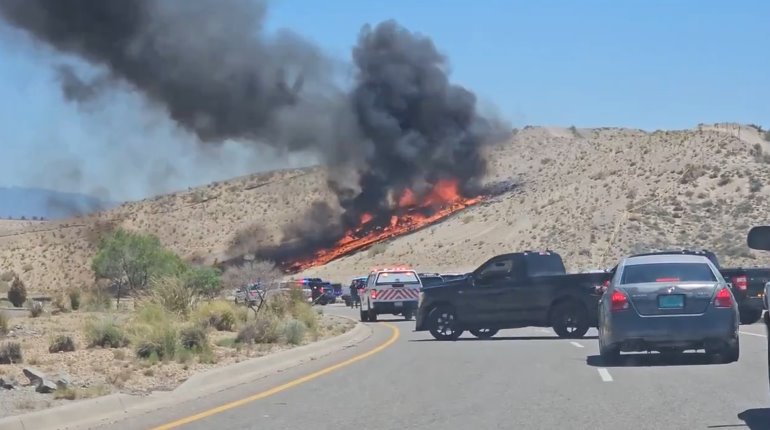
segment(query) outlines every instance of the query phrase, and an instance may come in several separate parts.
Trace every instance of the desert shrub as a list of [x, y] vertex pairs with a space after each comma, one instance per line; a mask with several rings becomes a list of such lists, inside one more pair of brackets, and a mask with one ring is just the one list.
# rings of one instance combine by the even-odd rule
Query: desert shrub
[[14, 307], [22, 307], [27, 299], [27, 291], [25, 286], [23, 282], [19, 277], [15, 277], [12, 282], [7, 294], [8, 299]]
[[57, 310], [60, 312], [65, 313], [69, 311], [69, 300], [64, 291], [55, 294], [52, 300], [52, 304], [55, 310]]
[[304, 303], [300, 303], [293, 309], [292, 315], [295, 319], [303, 323], [307, 329], [309, 329], [312, 333], [316, 333], [318, 327], [319, 319], [319, 313], [313, 308], [311, 306]]
[[105, 318], [100, 320], [87, 322], [85, 326], [85, 334], [89, 347], [99, 346], [105, 348], [117, 348], [126, 346], [129, 342], [125, 332], [117, 323], [113, 318]]
[[30, 303], [29, 310], [30, 315], [32, 318], [36, 318], [42, 315], [44, 310], [43, 303], [39, 301], [33, 301]]
[[383, 254], [387, 249], [388, 245], [385, 243], [377, 243], [369, 248], [368, 252], [368, 256], [370, 257], [374, 257], [378, 255]]
[[91, 311], [101, 311], [110, 310], [112, 307], [112, 296], [108, 288], [98, 284], [86, 290], [84, 297], [83, 304], [86, 310]]
[[211, 267], [203, 267], [189, 266], [183, 275], [183, 279], [185, 286], [201, 296], [209, 298], [214, 298], [221, 292], [222, 284], [221, 274], [218, 269]]
[[70, 352], [75, 351], [75, 345], [73, 339], [69, 336], [64, 335], [60, 335], [53, 339], [49, 347], [49, 353]]
[[285, 322], [282, 327], [282, 334], [287, 343], [294, 345], [300, 344], [304, 339], [307, 331], [307, 327], [300, 321], [292, 318]]
[[196, 291], [187, 287], [182, 277], [178, 276], [162, 276], [164, 277], [154, 278], [151, 284], [151, 291], [149, 297], [150, 301], [158, 304], [167, 310], [182, 316], [187, 317], [195, 305], [198, 299], [198, 295]]
[[266, 313], [259, 315], [255, 321], [245, 325], [240, 329], [236, 337], [236, 342], [248, 344], [259, 343], [269, 344], [278, 342], [281, 334], [279, 320], [273, 315]]
[[162, 360], [174, 358], [179, 340], [179, 333], [172, 317], [172, 313], [158, 303], [146, 303], [140, 307], [133, 322], [132, 326], [133, 342], [136, 347], [135, 353], [142, 358], [149, 358], [156, 357]]
[[0, 345], [0, 364], [8, 364], [21, 363], [23, 358], [22, 356], [22, 352], [20, 343], [16, 342], [8, 342]]
[[7, 271], [0, 274], [0, 281], [9, 283], [13, 281], [15, 279], [16, 275], [13, 271]]
[[234, 305], [229, 302], [220, 300], [208, 302], [202, 304], [194, 311], [193, 320], [206, 327], [211, 327], [219, 331], [233, 331], [238, 321], [239, 317], [238, 313]]
[[81, 302], [81, 293], [79, 290], [72, 288], [67, 293], [69, 300], [71, 310], [76, 311], [80, 308]]
[[0, 335], [4, 335], [8, 334], [9, 330], [9, 319], [1, 310], [0, 313]]
[[199, 352], [208, 348], [208, 337], [205, 329], [197, 325], [194, 325], [183, 328], [180, 332], [179, 337], [181, 345], [184, 349]]

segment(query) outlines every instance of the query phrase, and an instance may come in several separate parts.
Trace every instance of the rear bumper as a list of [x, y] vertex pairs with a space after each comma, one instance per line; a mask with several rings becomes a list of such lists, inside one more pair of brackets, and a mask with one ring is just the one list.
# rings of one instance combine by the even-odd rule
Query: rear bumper
[[619, 345], [622, 351], [639, 351], [654, 350], [658, 347], [673, 347], [689, 349], [721, 348], [738, 337], [738, 313], [734, 310], [712, 308], [703, 314], [697, 315], [640, 316], [632, 311], [613, 314], [609, 325], [604, 328], [602, 336], [605, 345]]
[[414, 301], [405, 301], [399, 302], [402, 304], [397, 306], [395, 301], [391, 302], [376, 302], [372, 303], [372, 307], [377, 314], [393, 314], [400, 313], [406, 310], [416, 310], [418, 307], [418, 303], [415, 299]]

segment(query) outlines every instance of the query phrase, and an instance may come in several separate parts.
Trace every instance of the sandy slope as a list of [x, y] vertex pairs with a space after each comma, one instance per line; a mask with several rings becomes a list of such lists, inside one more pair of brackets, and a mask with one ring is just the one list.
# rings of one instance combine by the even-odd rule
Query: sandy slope
[[[489, 181], [516, 180], [522, 184], [517, 190], [467, 210], [445, 222], [306, 272], [344, 280], [367, 271], [371, 266], [392, 263], [410, 264], [424, 270], [469, 270], [494, 254], [513, 250], [549, 248], [561, 253], [571, 270], [610, 266], [624, 253], [654, 246], [695, 246], [713, 248], [727, 264], [761, 264], [763, 259], [745, 248], [745, 234], [752, 224], [766, 222], [770, 188], [764, 187], [770, 174], [770, 143], [755, 128], [728, 124], [703, 126], [690, 130], [648, 132], [618, 128], [576, 129], [553, 127], [528, 127], [518, 132], [512, 141], [491, 150]], [[30, 287], [39, 291], [93, 282], [88, 260], [102, 231], [117, 224], [158, 234], [164, 243], [187, 257], [209, 262], [222, 258], [237, 231], [257, 225], [261, 228], [250, 236], [257, 243], [274, 243], [281, 239], [281, 226], [298, 219], [313, 201], [330, 198], [322, 168], [282, 171], [246, 177], [129, 204], [89, 218], [8, 226], [0, 221], [0, 270], [20, 271]]]

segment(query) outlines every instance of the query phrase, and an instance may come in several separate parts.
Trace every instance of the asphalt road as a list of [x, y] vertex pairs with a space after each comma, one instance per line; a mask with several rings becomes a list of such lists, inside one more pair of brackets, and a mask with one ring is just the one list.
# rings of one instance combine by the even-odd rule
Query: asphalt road
[[[675, 364], [660, 362], [654, 354], [630, 355], [617, 367], [604, 367], [599, 358], [595, 329], [579, 341], [559, 340], [550, 329], [532, 328], [503, 331], [491, 340], [476, 340], [467, 333], [457, 342], [436, 342], [426, 333], [413, 333], [414, 322], [384, 318], [373, 324], [376, 333], [361, 345], [254, 383], [246, 384], [213, 396], [109, 426], [110, 430], [154, 428], [270, 389], [353, 357], [389, 340], [396, 329], [400, 334], [392, 345], [367, 358], [263, 398], [217, 413], [208, 413], [185, 425], [161, 427], [188, 429], [307, 429], [312, 430], [379, 429], [555, 429], [752, 429], [770, 429], [770, 399], [766, 361], [766, 340], [763, 325], [742, 326], [740, 362], [729, 364], [712, 364], [696, 353]], [[355, 316], [351, 309], [332, 306], [326, 312]]]

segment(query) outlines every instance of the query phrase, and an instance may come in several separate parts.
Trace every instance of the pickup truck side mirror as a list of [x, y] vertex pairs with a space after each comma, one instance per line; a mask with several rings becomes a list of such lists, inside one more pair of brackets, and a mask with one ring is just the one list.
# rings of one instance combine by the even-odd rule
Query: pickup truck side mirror
[[770, 226], [754, 226], [749, 232], [747, 238], [747, 244], [750, 249], [761, 250], [770, 250]]

